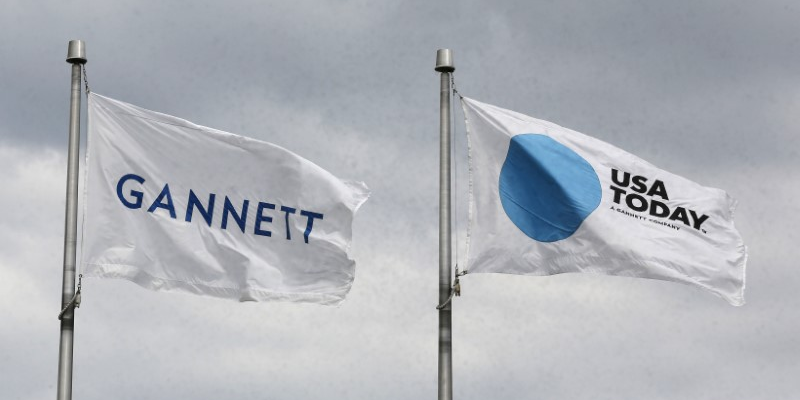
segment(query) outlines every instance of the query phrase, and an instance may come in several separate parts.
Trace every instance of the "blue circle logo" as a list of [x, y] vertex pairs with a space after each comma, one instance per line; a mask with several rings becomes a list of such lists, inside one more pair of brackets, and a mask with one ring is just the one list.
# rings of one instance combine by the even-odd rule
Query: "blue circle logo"
[[499, 194], [504, 211], [515, 225], [530, 238], [540, 242], [553, 242], [570, 237], [582, 223], [599, 205], [602, 195], [599, 179], [592, 166], [574, 151], [545, 135], [528, 133], [516, 135], [511, 139], [508, 153], [501, 170], [499, 184]]

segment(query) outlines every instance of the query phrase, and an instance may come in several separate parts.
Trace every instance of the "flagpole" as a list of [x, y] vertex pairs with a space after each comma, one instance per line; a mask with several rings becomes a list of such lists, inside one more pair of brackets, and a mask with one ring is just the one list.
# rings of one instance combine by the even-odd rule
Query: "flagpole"
[[74, 334], [74, 307], [76, 263], [77, 222], [79, 159], [80, 133], [81, 69], [83, 64], [87, 62], [84, 42], [80, 40], [70, 40], [68, 48], [68, 55], [66, 61], [71, 64], [71, 82], [70, 113], [66, 199], [62, 294], [62, 314], [60, 318], [60, 338], [57, 395], [57, 400], [70, 400], [72, 395], [73, 338]]
[[451, 292], [451, 214], [450, 210], [451, 188], [451, 165], [450, 124], [451, 74], [455, 69], [452, 62], [452, 52], [448, 49], [438, 49], [435, 70], [440, 73], [440, 168], [439, 233], [439, 334], [438, 361], [438, 400], [452, 400], [452, 320], [450, 296]]

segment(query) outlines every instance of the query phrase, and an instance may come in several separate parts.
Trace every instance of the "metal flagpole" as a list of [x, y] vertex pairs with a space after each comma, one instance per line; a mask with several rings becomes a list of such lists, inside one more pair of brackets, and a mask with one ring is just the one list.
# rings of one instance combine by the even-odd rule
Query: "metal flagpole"
[[439, 339], [438, 362], [438, 400], [452, 400], [452, 325], [451, 304], [449, 300], [451, 295], [451, 221], [450, 203], [451, 195], [451, 166], [450, 126], [451, 73], [455, 70], [452, 61], [452, 52], [448, 49], [438, 49], [435, 70], [440, 73], [441, 84], [440, 89], [440, 188], [439, 219], [439, 305]]
[[87, 62], [84, 42], [80, 40], [73, 40], [69, 42], [68, 53], [66, 61], [72, 65], [68, 159], [66, 198], [64, 254], [63, 263], [62, 302], [62, 312], [60, 316], [60, 339], [57, 396], [57, 400], [69, 400], [72, 396], [72, 377], [74, 322], [74, 308], [76, 301], [75, 286], [76, 262], [77, 224], [79, 158], [80, 132], [81, 72], [83, 64]]

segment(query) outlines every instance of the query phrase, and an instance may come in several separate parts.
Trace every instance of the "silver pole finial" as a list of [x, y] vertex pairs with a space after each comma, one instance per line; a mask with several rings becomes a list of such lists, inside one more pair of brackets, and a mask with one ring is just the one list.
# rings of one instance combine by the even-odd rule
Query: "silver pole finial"
[[453, 72], [455, 69], [452, 59], [452, 53], [450, 49], [437, 49], [436, 65], [435, 70], [438, 72]]
[[68, 48], [68, 53], [66, 61], [73, 64], [85, 64], [87, 61], [85, 50], [85, 43], [81, 40], [70, 40]]

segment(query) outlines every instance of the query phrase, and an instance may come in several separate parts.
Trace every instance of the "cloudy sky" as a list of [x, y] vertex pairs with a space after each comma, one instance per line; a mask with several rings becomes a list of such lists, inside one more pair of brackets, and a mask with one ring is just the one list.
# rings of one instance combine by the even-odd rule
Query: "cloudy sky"
[[[353, 255], [357, 261], [356, 280], [347, 300], [339, 307], [281, 303], [239, 303], [184, 294], [151, 292], [124, 281], [86, 280], [76, 324], [74, 390], [75, 399], [431, 399], [436, 397], [437, 295], [438, 76], [433, 70], [436, 48], [453, 49], [458, 89], [465, 95], [557, 123], [605, 140], [672, 172], [706, 185], [722, 188], [739, 200], [736, 223], [750, 249], [745, 306], [737, 308], [699, 289], [666, 282], [580, 275], [545, 277], [471, 275], [462, 280], [464, 294], [454, 302], [454, 392], [457, 399], [796, 399], [800, 394], [800, 272], [797, 268], [800, 185], [800, 9], [795, 2], [663, 2], [477, 1], [331, 2], [71, 1], [31, 2], [6, 0], [0, 13], [0, 271], [0, 397], [7, 399], [54, 398], [56, 384], [70, 68], [64, 61], [69, 39], [85, 40], [92, 91], [205, 125], [270, 141], [303, 155], [338, 176], [366, 181], [374, 192], [355, 222]], [[466, 149], [462, 122], [456, 125], [461, 237], [465, 226]]]

